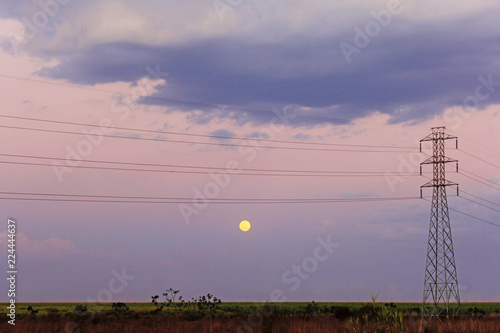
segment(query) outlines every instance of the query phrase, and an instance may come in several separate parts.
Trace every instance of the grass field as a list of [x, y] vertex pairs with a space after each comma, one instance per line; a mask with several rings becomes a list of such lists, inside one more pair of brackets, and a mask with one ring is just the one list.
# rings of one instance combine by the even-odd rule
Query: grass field
[[[77, 304], [86, 304], [89, 310], [97, 312], [106, 312], [112, 310], [112, 303], [101, 303], [97, 304], [87, 303], [17, 303], [16, 308], [18, 314], [28, 314], [27, 308], [30, 306], [39, 310], [38, 314], [48, 314], [54, 312], [51, 308], [62, 314], [73, 313]], [[225, 313], [252, 314], [267, 303], [245, 302], [224, 302], [219, 307], [220, 311]], [[282, 314], [299, 314], [304, 312], [310, 302], [286, 302], [274, 304], [276, 312]], [[467, 309], [476, 308], [483, 311], [487, 314], [500, 314], [500, 303], [462, 303], [461, 306], [462, 313], [466, 313]], [[320, 308], [343, 307], [347, 307], [354, 312], [369, 304], [365, 302], [318, 302], [316, 303]], [[392, 303], [402, 312], [406, 314], [419, 314], [421, 310], [421, 303]], [[157, 308], [151, 303], [127, 303], [127, 306], [134, 312], [149, 312]], [[8, 303], [0, 303], [0, 314], [6, 314]], [[385, 306], [386, 303], [380, 302], [377, 306]]]
[[16, 326], [8, 325], [7, 303], [1, 303], [0, 332], [69, 332], [73, 333], [94, 332], [246, 332], [252, 333], [295, 332], [393, 332], [397, 333], [428, 332], [472, 332], [483, 333], [500, 332], [500, 303], [463, 303], [460, 317], [431, 321], [421, 320], [419, 303], [329, 303], [317, 302], [301, 303], [297, 302], [281, 303], [227, 303], [219, 303], [214, 309], [201, 308], [196, 305], [190, 307], [168, 306], [155, 313], [156, 306], [151, 303], [128, 303], [119, 307], [110, 303], [94, 304], [86, 302], [84, 311], [75, 311], [79, 303], [16, 303]]

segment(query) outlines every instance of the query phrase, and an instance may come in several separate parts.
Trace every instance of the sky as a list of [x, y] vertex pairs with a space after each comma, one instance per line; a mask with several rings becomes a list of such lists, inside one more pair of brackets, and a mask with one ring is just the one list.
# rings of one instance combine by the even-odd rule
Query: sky
[[[0, 248], [7, 262], [7, 220], [16, 220], [17, 302], [144, 302], [172, 287], [187, 299], [209, 293], [225, 301], [370, 301], [370, 295], [378, 293], [380, 301], [422, 301], [431, 202], [420, 198], [420, 187], [432, 177], [432, 166], [418, 166], [432, 153], [427, 143], [419, 153], [419, 141], [431, 133], [431, 127], [445, 126], [447, 133], [459, 139], [446, 141], [446, 155], [459, 161], [459, 173], [453, 163], [447, 166], [447, 179], [460, 185], [460, 198], [454, 186], [447, 189], [461, 301], [500, 301], [499, 274], [500, 206], [500, 34], [498, 1], [351, 1], [217, 0], [213, 1], [47, 0], [36, 2], [24, 0], [0, 3], [0, 140]], [[249, 220], [252, 228], [246, 233], [237, 227], [242, 220]], [[423, 189], [424, 198], [429, 199], [432, 189]], [[8, 301], [7, 292], [0, 293], [0, 301]], [[9, 287], [5, 279], [0, 284], [4, 292]]]

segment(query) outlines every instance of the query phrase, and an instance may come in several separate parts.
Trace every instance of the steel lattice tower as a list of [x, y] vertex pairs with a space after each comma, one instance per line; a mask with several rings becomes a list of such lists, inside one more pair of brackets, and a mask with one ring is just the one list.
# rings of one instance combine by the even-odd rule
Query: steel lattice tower
[[[445, 127], [434, 127], [431, 134], [420, 141], [420, 151], [422, 147], [422, 142], [431, 141], [433, 146], [433, 156], [421, 163], [420, 172], [422, 174], [422, 165], [433, 164], [433, 179], [421, 187], [421, 197], [423, 187], [433, 187], [428, 244], [427, 252], [422, 313], [432, 317], [456, 315], [460, 307], [459, 289], [454, 254], [450, 221], [446, 190], [446, 186], [457, 186], [458, 194], [458, 184], [445, 180], [445, 168], [447, 163], [456, 162], [458, 172], [458, 161], [445, 156], [445, 140], [456, 139], [456, 144], [458, 149], [458, 139], [445, 133]], [[450, 308], [450, 301], [458, 305], [454, 310]]]

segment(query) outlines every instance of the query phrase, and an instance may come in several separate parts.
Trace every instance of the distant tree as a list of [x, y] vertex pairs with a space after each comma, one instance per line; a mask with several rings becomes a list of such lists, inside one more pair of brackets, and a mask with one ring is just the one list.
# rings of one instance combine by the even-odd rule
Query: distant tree
[[86, 305], [80, 304], [78, 304], [75, 308], [75, 313], [79, 314], [83, 314], [87, 313], [88, 310]]
[[27, 311], [32, 315], [33, 315], [37, 314], [39, 310], [38, 309], [34, 309], [32, 306], [28, 306]]

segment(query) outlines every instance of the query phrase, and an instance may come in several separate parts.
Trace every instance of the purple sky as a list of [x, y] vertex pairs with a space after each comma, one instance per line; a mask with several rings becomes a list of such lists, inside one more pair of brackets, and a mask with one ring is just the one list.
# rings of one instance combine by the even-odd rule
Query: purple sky
[[[244, 0], [233, 6], [227, 1], [139, 2], [130, 0], [44, 1], [39, 4], [26, 0], [0, 3], [0, 86], [2, 105], [0, 131], [0, 182], [1, 256], [7, 262], [7, 218], [17, 220], [18, 301], [143, 301], [172, 287], [188, 298], [211, 292], [224, 301], [270, 301], [279, 289], [283, 299], [302, 301], [368, 301], [371, 293], [380, 292], [381, 301], [422, 301], [430, 203], [424, 200], [282, 204], [271, 203], [231, 204], [193, 202], [198, 193], [217, 199], [299, 199], [419, 197], [421, 185], [427, 182], [431, 166], [424, 167], [425, 177], [415, 176], [425, 155], [417, 153], [419, 140], [428, 135], [432, 126], [446, 126], [448, 132], [459, 137], [460, 151], [449, 141], [447, 155], [459, 160], [460, 174], [449, 165], [447, 179], [459, 183], [464, 198], [453, 197], [455, 189], [449, 188], [449, 207], [499, 225], [500, 213], [464, 199], [468, 198], [500, 211], [500, 77], [499, 1], [357, 1], [282, 1]], [[461, 301], [500, 301], [499, 228], [452, 211], [451, 217]], [[10, 198], [44, 198], [4, 192], [142, 197], [185, 198], [187, 203], [118, 203], [6, 200]], [[234, 166], [243, 169], [375, 172], [378, 177], [250, 176], [234, 173]], [[160, 169], [149, 166], [101, 164], [90, 161], [102, 161], [228, 168], [218, 173], [179, 173], [92, 169], [82, 167]], [[261, 146], [309, 147], [322, 150], [255, 148], [244, 141], [232, 137], [299, 142], [283, 143], [260, 141]], [[237, 229], [241, 220], [249, 220], [253, 227], [246, 233]], [[33, 119], [89, 124], [93, 127], [64, 123], [40, 122]], [[338, 144], [354, 146], [306, 145], [302, 142]], [[169, 168], [169, 170], [206, 171], [200, 168]], [[170, 132], [137, 132], [125, 128]], [[11, 164], [5, 162], [48, 164], [44, 165]], [[6, 292], [1, 293], [0, 301], [8, 301]], [[411, 147], [407, 148], [377, 148], [372, 146]], [[172, 141], [204, 142], [208, 145]], [[7, 291], [5, 279], [0, 286]]]

